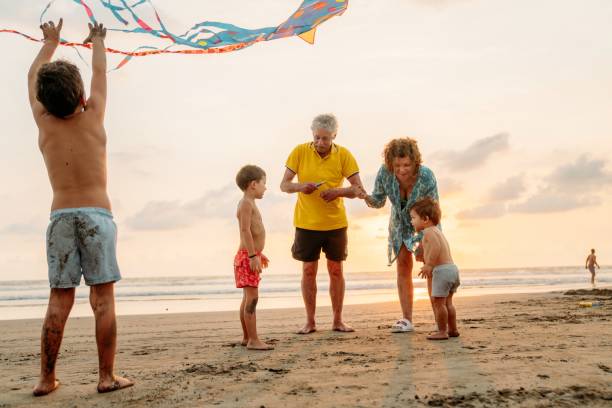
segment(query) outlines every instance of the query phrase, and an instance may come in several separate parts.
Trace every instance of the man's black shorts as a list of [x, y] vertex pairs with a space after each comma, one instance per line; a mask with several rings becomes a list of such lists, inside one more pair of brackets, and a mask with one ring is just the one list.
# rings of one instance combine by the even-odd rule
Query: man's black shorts
[[313, 262], [319, 260], [320, 256], [321, 250], [325, 253], [327, 259], [338, 262], [346, 260], [347, 256], [347, 245], [348, 241], [347, 234], [347, 227], [328, 231], [319, 231], [296, 228], [295, 237], [292, 249], [292, 255], [294, 259], [304, 262]]

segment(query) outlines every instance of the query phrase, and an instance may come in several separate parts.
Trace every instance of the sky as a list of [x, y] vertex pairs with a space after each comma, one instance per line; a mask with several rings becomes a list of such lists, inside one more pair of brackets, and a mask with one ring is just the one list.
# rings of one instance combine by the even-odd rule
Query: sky
[[[394, 138], [408, 136], [418, 140], [425, 164], [435, 172], [440, 190], [444, 229], [457, 264], [463, 268], [492, 268], [581, 265], [590, 248], [596, 248], [600, 264], [612, 264], [612, 40], [612, 2], [605, 0], [350, 0], [348, 12], [320, 26], [314, 46], [293, 38], [264, 43], [225, 55], [160, 56], [137, 59], [110, 75], [106, 126], [108, 137], [109, 192], [119, 230], [118, 257], [124, 277], [232, 274], [232, 260], [240, 241], [234, 211], [241, 195], [233, 179], [243, 164], [257, 164], [267, 171], [268, 192], [259, 204], [268, 233], [265, 252], [271, 260], [269, 274], [298, 274], [301, 266], [290, 257], [294, 196], [280, 192], [279, 185], [288, 153], [298, 144], [311, 141], [310, 122], [319, 113], [333, 112], [341, 121], [336, 143], [348, 148], [357, 159], [367, 190], [371, 190], [385, 144]], [[27, 103], [26, 73], [40, 46], [9, 34], [0, 34], [0, 46], [7, 60], [0, 67], [0, 178], [0, 280], [46, 279], [45, 235], [52, 194], [37, 143], [37, 130]], [[153, 1], [172, 31], [181, 32], [203, 20], [224, 21], [251, 28], [278, 25], [301, 4], [297, 0]], [[393, 273], [386, 260], [389, 207], [376, 211], [355, 200], [346, 200], [349, 217], [349, 257], [345, 266], [346, 273], [374, 271]], [[38, 36], [38, 17], [48, 0], [0, 0], [0, 27], [17, 29]], [[81, 8], [70, 0], [58, 0], [48, 14], [50, 18], [64, 17], [64, 37], [79, 41], [87, 35], [86, 20]], [[106, 46], [129, 49], [149, 41], [144, 37], [108, 32]], [[70, 49], [59, 49], [57, 56], [78, 63], [87, 84], [91, 69]], [[109, 56], [110, 66], [120, 61]]]

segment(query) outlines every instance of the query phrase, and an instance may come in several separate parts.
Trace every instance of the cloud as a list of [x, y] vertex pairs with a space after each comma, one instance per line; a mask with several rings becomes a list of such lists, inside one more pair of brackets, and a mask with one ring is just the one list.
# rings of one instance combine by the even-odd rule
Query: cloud
[[[209, 219], [224, 220], [230, 222], [235, 220], [237, 206], [242, 194], [234, 184], [228, 184], [220, 188], [208, 191], [197, 199], [185, 202], [178, 201], [152, 201], [148, 203], [140, 211], [126, 219], [126, 225], [134, 230], [171, 230], [189, 227], [202, 220]], [[282, 232], [292, 229], [293, 208], [294, 198], [275, 192], [267, 191], [263, 199], [256, 202], [263, 216], [266, 229], [269, 233]]]
[[505, 204], [496, 202], [479, 206], [475, 208], [470, 209], [459, 212], [456, 216], [458, 219], [463, 220], [492, 219], [501, 217], [507, 213], [507, 210]]
[[207, 218], [219, 218], [226, 219], [235, 213], [235, 209], [240, 196], [240, 193], [235, 186], [229, 184], [221, 188], [209, 191], [200, 197], [194, 200], [185, 203], [180, 201], [152, 201], [148, 203], [138, 212], [126, 220], [126, 224], [131, 228], [135, 230], [168, 230], [184, 228], [190, 226], [200, 219]]
[[186, 211], [196, 217], [230, 218], [235, 216], [238, 202], [240, 199], [241, 193], [235, 184], [228, 184], [218, 189], [211, 190], [199, 198], [186, 204], [184, 207]]
[[440, 163], [451, 171], [467, 171], [475, 169], [485, 164], [491, 156], [497, 153], [509, 150], [509, 135], [506, 133], [500, 133], [486, 138], [480, 139], [475, 142], [462, 151], [441, 151], [432, 155], [432, 159]]
[[597, 197], [583, 197], [573, 196], [569, 194], [556, 192], [549, 189], [545, 189], [539, 191], [535, 194], [523, 202], [509, 207], [509, 211], [515, 213], [541, 213], [562, 212], [585, 207], [597, 205], [601, 203], [601, 199]]
[[195, 220], [193, 216], [184, 210], [184, 206], [178, 201], [151, 201], [144, 206], [144, 208], [134, 215], [126, 219], [126, 225], [135, 230], [168, 230], [182, 228], [189, 226]]
[[523, 174], [516, 176], [512, 177], [501, 183], [500, 183], [491, 189], [488, 196], [489, 200], [494, 201], [508, 201], [513, 200], [519, 198], [522, 193], [526, 190], [525, 176]]
[[159, 161], [163, 157], [167, 157], [168, 152], [153, 146], [139, 146], [139, 147], [121, 151], [108, 152], [109, 166], [118, 167], [124, 168], [141, 177], [154, 177], [154, 171], [150, 171], [156, 167], [151, 167], [151, 163]]
[[437, 184], [440, 196], [448, 196], [453, 195], [459, 193], [463, 191], [463, 184], [457, 180], [446, 177], [447, 178], [441, 178], [437, 180]]
[[515, 201], [527, 190], [526, 181], [526, 176], [522, 174], [509, 178], [495, 186], [489, 191], [487, 203], [472, 209], [465, 210], [457, 214], [457, 218], [466, 220], [496, 218], [509, 213], [546, 213], [563, 212], [581, 208], [599, 205], [603, 202], [601, 195], [603, 191], [612, 185], [612, 174], [606, 170], [606, 160], [591, 159], [586, 155], [582, 155], [573, 162], [561, 165], [554, 169], [546, 176], [541, 179], [543, 183], [533, 194], [522, 201], [509, 204], [508, 202]]
[[603, 160], [590, 160], [587, 155], [582, 155], [573, 163], [562, 165], [551, 172], [544, 180], [545, 184], [538, 189], [533, 195], [522, 202], [509, 207], [510, 212], [521, 213], [531, 213], [562, 212], [580, 208], [598, 205], [602, 203], [601, 193], [612, 185], [612, 174], [605, 169], [607, 162]]
[[555, 190], [570, 193], [596, 191], [604, 187], [612, 184], [612, 173], [607, 172], [605, 168], [606, 164], [606, 160], [589, 160], [588, 155], [582, 155], [573, 163], [560, 166], [549, 175], [546, 179]]

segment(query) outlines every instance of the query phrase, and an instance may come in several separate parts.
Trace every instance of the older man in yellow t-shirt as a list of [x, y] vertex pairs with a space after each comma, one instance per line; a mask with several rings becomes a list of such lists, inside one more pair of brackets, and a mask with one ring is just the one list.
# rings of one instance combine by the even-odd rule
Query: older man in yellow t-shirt
[[[311, 127], [314, 141], [298, 145], [291, 153], [286, 163], [286, 171], [281, 184], [281, 191], [288, 193], [299, 193], [294, 215], [295, 238], [292, 248], [292, 256], [303, 263], [302, 292], [307, 314], [306, 324], [296, 333], [307, 334], [316, 331], [315, 315], [317, 286], [316, 279], [319, 258], [321, 251], [325, 252], [330, 280], [330, 293], [334, 317], [332, 329], [341, 332], [350, 332], [355, 331], [342, 321], [342, 312], [345, 288], [342, 263], [347, 258], [347, 229], [348, 225], [343, 198], [365, 198], [356, 160], [347, 149], [334, 143], [338, 126], [336, 116], [329, 114], [316, 116]], [[350, 182], [350, 187], [342, 188], [345, 177]], [[298, 183], [292, 182], [297, 174]]]

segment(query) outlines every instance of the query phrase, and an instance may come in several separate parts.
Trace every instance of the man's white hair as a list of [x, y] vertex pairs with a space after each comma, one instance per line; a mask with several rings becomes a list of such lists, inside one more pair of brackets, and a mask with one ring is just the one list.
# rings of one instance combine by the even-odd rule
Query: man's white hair
[[338, 131], [338, 121], [335, 115], [331, 114], [320, 114], [315, 117], [312, 122], [311, 126], [311, 130], [322, 129], [326, 130], [334, 134]]

